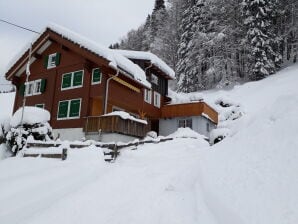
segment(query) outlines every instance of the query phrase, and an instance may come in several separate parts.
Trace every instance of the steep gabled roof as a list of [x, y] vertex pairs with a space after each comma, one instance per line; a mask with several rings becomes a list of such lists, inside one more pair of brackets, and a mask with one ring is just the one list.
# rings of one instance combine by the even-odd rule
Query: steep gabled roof
[[143, 60], [149, 61], [163, 72], [171, 79], [175, 79], [175, 74], [174, 70], [169, 67], [166, 63], [154, 54], [150, 52], [139, 51], [123, 50], [113, 50], [118, 53], [130, 59], [134, 59]]
[[[146, 76], [144, 71], [137, 65], [132, 62], [124, 56], [108, 48], [101, 45], [96, 42], [89, 39], [79, 34], [61, 26], [54, 24], [50, 24], [52, 25], [47, 26], [45, 30], [32, 42], [33, 44], [39, 40], [46, 32], [51, 31], [59, 35], [64, 39], [68, 40], [77, 45], [81, 48], [87, 50], [108, 61], [109, 66], [114, 69], [120, 69], [124, 74], [128, 73], [130, 78], [132, 78], [139, 83], [149, 88], [151, 87], [151, 84], [146, 80]], [[14, 66], [15, 66], [19, 63], [21, 63], [21, 59], [25, 56], [25, 54], [29, 52], [28, 47], [20, 53], [10, 64], [6, 74], [6, 78], [8, 78], [13, 74], [9, 74]], [[48, 38], [50, 36], [45, 36]]]

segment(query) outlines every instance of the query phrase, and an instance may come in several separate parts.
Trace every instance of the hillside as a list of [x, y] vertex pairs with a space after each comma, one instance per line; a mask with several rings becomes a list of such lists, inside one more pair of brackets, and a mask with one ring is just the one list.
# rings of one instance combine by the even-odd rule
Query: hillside
[[221, 125], [231, 130], [231, 135], [219, 143], [211, 147], [202, 140], [196, 139], [178, 138], [172, 141], [155, 145], [139, 146], [137, 151], [124, 150], [116, 163], [109, 164], [103, 161], [102, 152], [91, 147], [85, 150], [71, 150], [68, 159], [63, 162], [57, 160], [24, 158], [11, 158], [0, 161], [0, 223], [10, 224], [59, 223], [63, 224], [88, 223], [103, 223], [107, 224], [126, 223], [159, 224], [180, 223], [195, 224], [199, 223], [210, 224], [296, 224], [298, 220], [298, 180], [297, 176], [298, 164], [298, 140], [296, 136], [298, 132], [298, 87], [298, 65], [294, 65], [260, 82], [251, 82], [228, 91], [211, 91], [178, 97], [182, 98], [203, 96], [209, 103], [214, 104], [221, 99], [239, 104], [242, 112], [242, 118]]

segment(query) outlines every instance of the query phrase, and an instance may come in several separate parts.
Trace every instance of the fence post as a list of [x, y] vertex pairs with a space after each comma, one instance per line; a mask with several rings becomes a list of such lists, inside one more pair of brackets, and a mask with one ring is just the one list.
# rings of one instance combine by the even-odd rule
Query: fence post
[[62, 159], [63, 161], [67, 159], [67, 148], [63, 148], [62, 153]]

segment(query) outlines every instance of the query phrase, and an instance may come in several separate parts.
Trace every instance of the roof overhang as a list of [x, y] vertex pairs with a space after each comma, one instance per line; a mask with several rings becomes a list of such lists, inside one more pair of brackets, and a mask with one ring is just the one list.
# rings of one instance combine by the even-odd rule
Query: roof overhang
[[[57, 42], [78, 54], [80, 54], [87, 59], [97, 64], [103, 64], [108, 67], [116, 71], [119, 68], [120, 73], [129, 78], [135, 83], [143, 87], [150, 88], [150, 83], [148, 84], [134, 78], [134, 75], [131, 74], [118, 66], [114, 66], [108, 59], [85, 47], [60, 34], [51, 28], [47, 27], [45, 31], [40, 35], [38, 37], [32, 44], [32, 54], [33, 56], [31, 60], [31, 65], [36, 59], [35, 55], [40, 55], [50, 46], [52, 42]], [[28, 47], [22, 55], [12, 64], [8, 70], [5, 75], [6, 79], [11, 81], [14, 76], [19, 77], [25, 71], [26, 67], [29, 57], [29, 53], [30, 47]]]

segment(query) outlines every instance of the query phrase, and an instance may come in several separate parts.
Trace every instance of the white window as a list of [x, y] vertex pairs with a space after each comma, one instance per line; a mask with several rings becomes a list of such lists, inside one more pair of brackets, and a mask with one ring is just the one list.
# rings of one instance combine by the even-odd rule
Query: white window
[[56, 58], [57, 54], [55, 53], [50, 55], [49, 55], [47, 68], [49, 69], [52, 68], [56, 67]]
[[158, 85], [158, 76], [154, 75], [156, 74], [151, 74], [151, 82], [157, 85]]
[[160, 108], [161, 101], [161, 97], [159, 93], [155, 92], [154, 93], [154, 106]]
[[39, 80], [31, 81], [26, 83], [25, 92], [25, 96], [29, 96], [41, 94], [41, 84], [42, 80], [40, 78]]
[[186, 128], [187, 127], [192, 129], [192, 119], [182, 119], [178, 120], [178, 127], [181, 128]]
[[144, 101], [150, 104], [152, 103], [152, 91], [147, 89], [145, 89], [144, 92]]
[[210, 124], [208, 123], [207, 122], [206, 127], [207, 132], [210, 132]]

